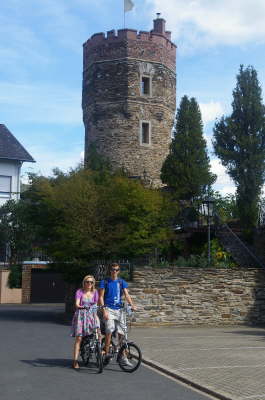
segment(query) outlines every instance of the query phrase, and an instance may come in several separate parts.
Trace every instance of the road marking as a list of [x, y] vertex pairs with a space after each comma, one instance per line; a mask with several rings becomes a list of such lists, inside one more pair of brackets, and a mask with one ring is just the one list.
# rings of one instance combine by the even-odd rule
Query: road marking
[[224, 369], [241, 368], [260, 368], [260, 367], [264, 368], [265, 366], [265, 364], [260, 364], [262, 365], [243, 365], [225, 366], [221, 366], [203, 367], [197, 367], [181, 368], [177, 368], [178, 371], [195, 370], [215, 369]]
[[242, 400], [245, 399], [252, 399], [259, 398], [257, 399], [265, 398], [265, 395], [263, 394], [261, 395], [257, 395], [247, 396], [241, 397]]

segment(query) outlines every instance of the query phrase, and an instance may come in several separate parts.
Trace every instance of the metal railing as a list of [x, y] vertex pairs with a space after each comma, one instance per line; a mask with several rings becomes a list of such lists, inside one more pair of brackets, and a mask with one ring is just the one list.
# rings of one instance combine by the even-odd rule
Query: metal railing
[[[254, 262], [254, 264], [259, 266], [260, 267], [265, 269], [265, 266], [261, 261], [249, 248], [238, 236], [238, 235], [234, 233], [232, 229], [225, 223], [221, 223], [219, 217], [216, 213], [215, 218], [216, 216], [217, 226], [217, 231], [219, 231], [222, 229], [226, 229], [226, 232], [233, 238], [237, 245], [243, 253], [245, 252]], [[231, 254], [232, 256], [233, 258], [233, 254]]]
[[108, 275], [109, 266], [114, 262], [118, 263], [120, 266], [121, 271], [120, 273], [121, 279], [124, 275], [124, 278], [126, 278], [126, 280], [132, 280], [133, 271], [133, 267], [131, 262], [128, 261], [130, 260], [97, 260], [94, 262], [95, 268], [94, 266], [93, 274], [96, 280], [101, 280], [107, 277]]

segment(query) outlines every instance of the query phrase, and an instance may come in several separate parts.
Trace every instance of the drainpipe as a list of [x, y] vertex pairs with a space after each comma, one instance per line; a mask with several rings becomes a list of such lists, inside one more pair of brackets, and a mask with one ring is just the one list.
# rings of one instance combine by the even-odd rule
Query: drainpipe
[[17, 184], [17, 196], [16, 200], [19, 200], [20, 198], [20, 179], [21, 167], [23, 163], [21, 160], [19, 163], [18, 169]]

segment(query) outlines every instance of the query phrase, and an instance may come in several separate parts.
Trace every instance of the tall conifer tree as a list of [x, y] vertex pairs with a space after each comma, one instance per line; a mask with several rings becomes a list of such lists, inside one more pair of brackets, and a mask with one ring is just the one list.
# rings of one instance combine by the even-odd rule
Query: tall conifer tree
[[206, 187], [212, 184], [215, 180], [215, 175], [211, 174], [209, 159], [207, 153], [206, 141], [203, 137], [203, 127], [200, 109], [195, 97], [190, 99], [185, 95], [181, 100], [177, 113], [176, 118], [174, 137], [170, 146], [170, 152], [165, 161], [162, 167], [161, 174], [161, 181], [174, 189], [178, 198], [190, 200], [205, 193]]
[[252, 66], [245, 68], [241, 65], [237, 79], [237, 83], [233, 92], [232, 113], [229, 117], [223, 117], [215, 123], [213, 145], [216, 154], [226, 168], [227, 172], [234, 181], [236, 188], [236, 194], [241, 224], [245, 230], [250, 231], [256, 226], [258, 217], [258, 202], [264, 180], [265, 164], [265, 110], [262, 100], [262, 94], [256, 71]]

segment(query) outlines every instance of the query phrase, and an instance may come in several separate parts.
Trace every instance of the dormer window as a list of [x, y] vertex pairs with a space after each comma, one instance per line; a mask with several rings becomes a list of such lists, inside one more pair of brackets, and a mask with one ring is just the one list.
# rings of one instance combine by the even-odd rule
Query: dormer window
[[151, 80], [150, 76], [141, 76], [141, 95], [144, 96], [151, 96]]

